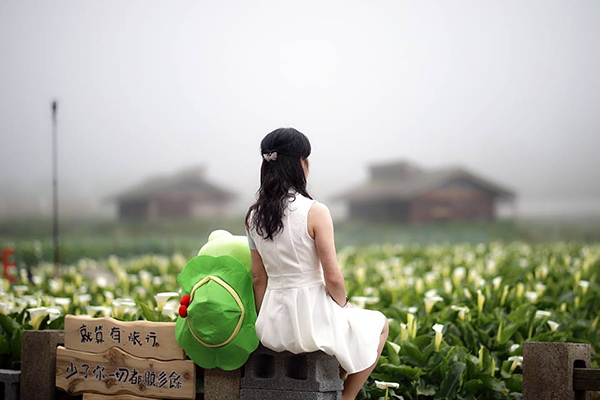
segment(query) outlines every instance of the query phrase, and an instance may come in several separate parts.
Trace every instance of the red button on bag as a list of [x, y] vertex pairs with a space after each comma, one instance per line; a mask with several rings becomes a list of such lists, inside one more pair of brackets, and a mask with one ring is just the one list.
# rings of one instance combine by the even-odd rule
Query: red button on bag
[[187, 307], [189, 305], [190, 301], [190, 296], [188, 295], [186, 295], [182, 297], [180, 301], [180, 304], [185, 306]]
[[187, 306], [183, 305], [182, 304], [179, 308], [179, 314], [182, 318], [186, 318], [187, 316]]

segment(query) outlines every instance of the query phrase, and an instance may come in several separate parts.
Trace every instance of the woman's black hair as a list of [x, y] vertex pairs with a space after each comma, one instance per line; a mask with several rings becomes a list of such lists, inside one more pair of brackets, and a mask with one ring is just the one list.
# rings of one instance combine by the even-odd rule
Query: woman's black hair
[[[246, 215], [245, 226], [249, 232], [249, 216], [255, 209], [251, 222], [260, 236], [272, 240], [275, 235], [283, 229], [282, 217], [289, 198], [295, 199], [295, 193], [288, 191], [292, 188], [304, 196], [313, 199], [306, 190], [306, 179], [301, 160], [308, 158], [311, 152], [311, 144], [305, 135], [293, 128], [279, 128], [266, 135], [262, 140], [260, 146], [261, 158], [263, 159], [261, 167], [260, 186], [257, 200], [249, 209]], [[261, 154], [277, 152], [276, 160], [267, 161]]]

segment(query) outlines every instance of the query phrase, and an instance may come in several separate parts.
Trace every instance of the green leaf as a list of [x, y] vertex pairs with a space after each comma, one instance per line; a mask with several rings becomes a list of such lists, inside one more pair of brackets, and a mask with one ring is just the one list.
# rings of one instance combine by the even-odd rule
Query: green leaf
[[520, 324], [513, 323], [509, 323], [506, 327], [504, 327], [501, 335], [499, 343], [502, 344], [506, 343], [520, 327]]
[[423, 348], [427, 345], [432, 342], [433, 336], [431, 335], [418, 335], [420, 336], [416, 336], [413, 340], [412, 343], [419, 348]]
[[158, 319], [154, 311], [144, 302], [138, 300], [136, 303], [141, 310], [143, 316], [145, 320], [156, 322]]
[[53, 330], [63, 330], [64, 328], [64, 322], [65, 316], [63, 315], [59, 317], [58, 317], [48, 324], [48, 329]]
[[476, 363], [477, 359], [478, 358], [471, 354], [469, 354], [466, 358], [467, 369], [467, 373], [468, 377], [472, 377], [476, 376], [479, 372], [479, 368]]
[[48, 325], [50, 316], [49, 314], [44, 317], [39, 326], [38, 330], [44, 330], [48, 329]]
[[22, 335], [22, 330], [20, 329], [16, 329], [13, 333], [10, 344], [11, 346], [11, 351], [15, 359], [20, 360], [21, 358]]
[[399, 365], [400, 363], [400, 359], [398, 354], [390, 343], [389, 341], [386, 341], [385, 346], [387, 351], [389, 362], [392, 364]]
[[0, 314], [0, 323], [5, 332], [9, 332], [7, 333], [12, 336], [14, 330], [19, 329], [20, 329], [20, 324], [19, 324], [14, 320], [8, 316], [3, 314]]
[[506, 385], [509, 390], [515, 392], [522, 392], [523, 388], [523, 375], [521, 374], [513, 374], [511, 378], [506, 381]]
[[436, 393], [437, 389], [436, 385], [430, 384], [426, 384], [425, 380], [421, 379], [420, 378], [419, 383], [419, 384], [416, 389], [418, 395], [428, 396], [432, 396]]
[[458, 362], [453, 364], [450, 368], [446, 377], [442, 382], [440, 386], [440, 390], [436, 394], [434, 398], [437, 399], [450, 399], [454, 398], [455, 394], [462, 383], [462, 379], [463, 373], [466, 367], [466, 364], [462, 362]]
[[24, 324], [27, 313], [27, 307], [25, 307], [16, 317], [15, 319], [17, 323], [18, 324], [23, 325], [23, 322]]
[[503, 394], [503, 395], [507, 395], [508, 391], [504, 382], [496, 379], [490, 375], [486, 374], [479, 374], [478, 379], [481, 379], [483, 383], [483, 387]]
[[400, 352], [400, 356], [405, 360], [416, 366], [423, 367], [427, 361], [427, 357], [422, 353], [418, 347], [409, 341], [405, 340], [400, 342], [401, 347]]
[[483, 381], [480, 379], [472, 379], [465, 383], [465, 387], [468, 392], [473, 394], [477, 393], [477, 391], [483, 387]]
[[384, 364], [380, 366], [384, 373], [386, 373], [392, 376], [393, 380], [402, 379], [408, 379], [412, 381], [416, 381], [419, 377], [425, 374], [425, 373], [421, 368], [404, 365]]
[[4, 336], [0, 336], [0, 354], [9, 354], [10, 352], [10, 345], [9, 341], [6, 336], [2, 335]]
[[528, 321], [528, 314], [530, 306], [530, 304], [523, 304], [513, 311], [508, 315], [508, 319], [514, 323], [521, 325], [526, 322]]

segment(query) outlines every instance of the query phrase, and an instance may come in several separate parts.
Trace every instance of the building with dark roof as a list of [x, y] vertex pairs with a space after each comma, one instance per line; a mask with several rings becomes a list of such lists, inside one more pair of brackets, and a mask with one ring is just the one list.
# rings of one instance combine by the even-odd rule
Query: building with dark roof
[[105, 201], [113, 201], [117, 202], [118, 216], [119, 220], [150, 220], [170, 218], [199, 218], [219, 216], [225, 215], [231, 203], [237, 196], [232, 192], [207, 181], [204, 172], [204, 167], [193, 167], [184, 169], [170, 176], [158, 176], [152, 177], [129, 189], [115, 195], [107, 197]]
[[491, 221], [496, 219], [496, 202], [510, 202], [514, 207], [516, 194], [507, 188], [473, 173], [461, 167], [450, 167], [432, 170], [424, 170], [408, 160], [388, 163], [370, 165], [370, 180], [332, 197], [333, 201], [343, 201], [349, 203], [348, 218], [353, 219], [404, 222], [418, 224], [434, 221], [467, 220]]

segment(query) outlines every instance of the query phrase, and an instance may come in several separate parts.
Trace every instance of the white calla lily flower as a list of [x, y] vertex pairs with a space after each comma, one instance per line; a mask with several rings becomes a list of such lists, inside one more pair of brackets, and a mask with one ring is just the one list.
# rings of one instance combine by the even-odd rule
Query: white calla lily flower
[[171, 298], [175, 297], [179, 297], [179, 293], [175, 292], [161, 292], [163, 293], [158, 293], [154, 296], [157, 306], [158, 311], [161, 313], [167, 301]]
[[407, 324], [403, 323], [400, 323], [400, 327], [401, 331], [400, 334], [401, 340], [407, 340], [409, 335], [408, 334]]
[[411, 306], [406, 309], [409, 313], [414, 314], [416, 314], [418, 311], [418, 307], [414, 306]]
[[61, 308], [55, 307], [49, 307], [47, 310], [49, 317], [49, 322], [51, 322], [58, 318], [63, 314], [63, 310]]
[[442, 340], [443, 339], [443, 335], [442, 330], [443, 332], [444, 325], [437, 323], [431, 328], [435, 331], [435, 336], [434, 340], [435, 350], [438, 351]]
[[119, 319], [123, 318], [127, 314], [134, 314], [136, 311], [136, 306], [135, 301], [130, 299], [124, 298], [122, 299], [115, 299], [112, 303], [113, 307], [114, 317]]
[[479, 288], [477, 291], [477, 304], [479, 313], [481, 313], [483, 310], [484, 303], [485, 301], [485, 297]]
[[92, 295], [87, 293], [83, 294], [81, 294], [77, 295], [77, 299], [80, 304], [84, 306], [86, 306], [92, 299]]
[[523, 358], [522, 356], [514, 355], [516, 356], [512, 356], [508, 357], [508, 360], [513, 362], [512, 363], [510, 369], [511, 374], [518, 366], [522, 366]]
[[401, 347], [401, 346], [391, 341], [388, 341], [396, 353], [397, 354], [399, 354]]
[[459, 312], [459, 319], [463, 321], [464, 321], [466, 317], [466, 313], [470, 311], [470, 309], [469, 308], [465, 306], [461, 306], [451, 305], [451, 309]]
[[62, 307], [63, 309], [68, 310], [69, 307], [71, 303], [71, 298], [63, 297], [55, 297], [54, 300], [54, 304], [55, 304]]
[[389, 382], [379, 381], [375, 380], [376, 387], [380, 389], [393, 388], [397, 388], [399, 387], [399, 383], [393, 382]]
[[549, 317], [552, 315], [551, 312], [543, 310], [537, 310], [535, 314], [535, 318]]
[[375, 380], [375, 384], [378, 389], [385, 390], [385, 393], [384, 400], [388, 400], [388, 394], [389, 388], [399, 388], [399, 383], [393, 382], [387, 382]]
[[162, 315], [173, 320], [176, 319], [179, 314], [179, 312], [178, 312], [180, 304], [178, 300], [169, 300], [165, 305], [162, 311]]
[[429, 314], [435, 304], [440, 301], [443, 301], [443, 297], [435, 295], [434, 296], [428, 297], [427, 296], [424, 298], [425, 308], [426, 313]]
[[0, 314], [8, 315], [10, 312], [11, 308], [12, 308], [10, 303], [4, 302], [0, 302]]
[[560, 324], [554, 321], [550, 320], [548, 320], [547, 323], [550, 327], [552, 331], [556, 331], [558, 328]]
[[379, 297], [373, 296], [354, 296], [350, 299], [359, 307], [364, 309], [367, 304], [374, 304], [378, 302], [379, 301]]
[[100, 306], [90, 305], [86, 307], [86, 311], [89, 315], [94, 316], [99, 312], [101, 313], [101, 316], [106, 317], [110, 317], [110, 316], [112, 312], [112, 308], [107, 306]]
[[20, 297], [26, 292], [29, 290], [29, 287], [25, 285], [16, 285], [12, 287], [18, 297]]
[[500, 287], [502, 281], [502, 277], [500, 276], [498, 276], [492, 279], [493, 288], [496, 290]]
[[528, 292], [525, 292], [525, 297], [532, 303], [536, 303], [539, 296], [537, 292], [530, 291], [526, 291]]
[[30, 316], [30, 321], [32, 326], [34, 330], [38, 330], [42, 321], [48, 314], [48, 308], [46, 307], [38, 307], [34, 308], [30, 308], [27, 310]]

